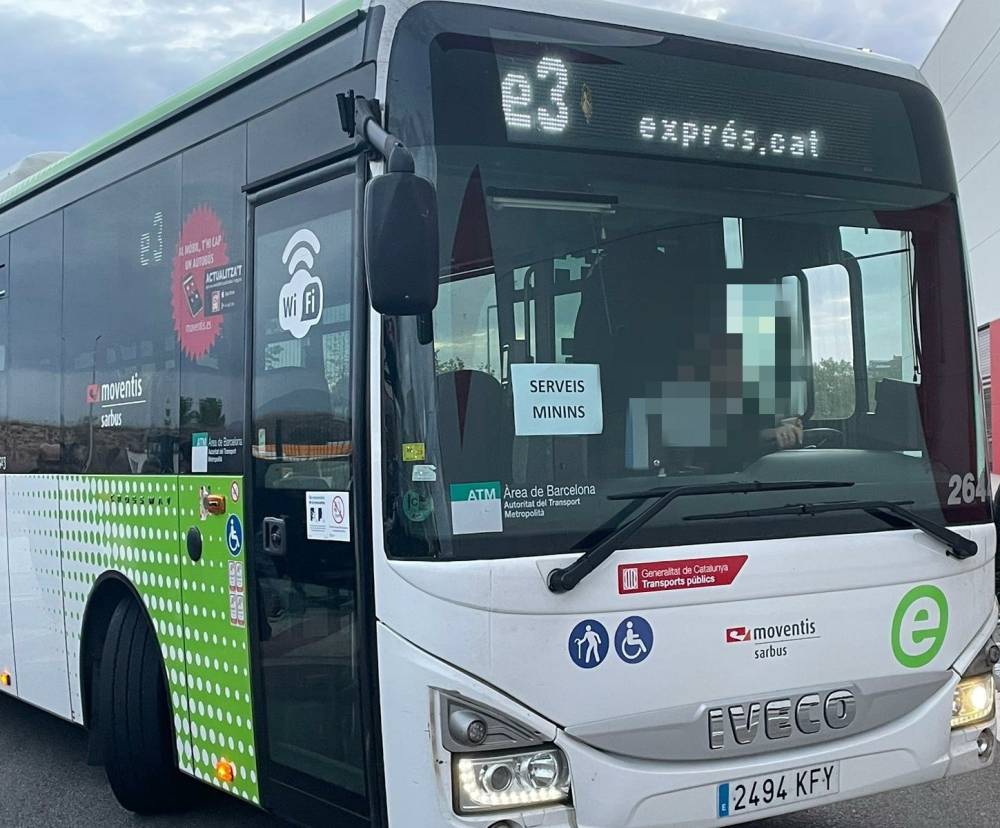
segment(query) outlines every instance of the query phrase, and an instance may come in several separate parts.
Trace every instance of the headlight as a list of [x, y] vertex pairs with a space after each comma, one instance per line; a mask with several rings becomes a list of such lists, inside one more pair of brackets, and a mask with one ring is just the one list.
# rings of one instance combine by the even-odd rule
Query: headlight
[[954, 692], [951, 728], [957, 728], [987, 720], [993, 716], [995, 704], [995, 684], [993, 675], [990, 673], [982, 675], [964, 678], [958, 684]]
[[486, 755], [456, 755], [453, 760], [457, 812], [464, 814], [556, 804], [568, 802], [570, 797], [570, 773], [564, 756], [558, 748], [551, 746], [522, 752]]

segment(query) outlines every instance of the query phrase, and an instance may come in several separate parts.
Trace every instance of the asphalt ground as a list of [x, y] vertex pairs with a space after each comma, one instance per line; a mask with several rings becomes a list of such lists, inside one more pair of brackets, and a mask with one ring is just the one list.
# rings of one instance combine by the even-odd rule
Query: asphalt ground
[[[105, 828], [263, 828], [285, 823], [208, 788], [193, 809], [168, 816], [139, 818], [119, 808], [108, 787], [102, 769], [86, 765], [86, 735], [83, 730], [13, 699], [0, 697], [0, 822], [15, 828], [52, 828], [66, 826], [99, 826]], [[803, 812], [751, 825], [761, 828], [950, 828], [996, 828], [1000, 818], [1000, 762], [988, 769], [931, 784]], [[414, 825], [405, 828], [434, 828]]]

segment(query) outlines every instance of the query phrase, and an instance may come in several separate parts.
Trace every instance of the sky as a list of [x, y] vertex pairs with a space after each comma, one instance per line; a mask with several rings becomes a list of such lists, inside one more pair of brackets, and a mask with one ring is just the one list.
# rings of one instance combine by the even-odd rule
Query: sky
[[[295, 25], [300, 17], [300, 0], [0, 0], [0, 172], [33, 152], [71, 151], [156, 106], [159, 102]], [[957, 4], [957, 0], [646, 0], [648, 4], [684, 13], [858, 47], [862, 46], [920, 64]], [[307, 13], [311, 15], [331, 5], [334, 0], [307, 0]]]

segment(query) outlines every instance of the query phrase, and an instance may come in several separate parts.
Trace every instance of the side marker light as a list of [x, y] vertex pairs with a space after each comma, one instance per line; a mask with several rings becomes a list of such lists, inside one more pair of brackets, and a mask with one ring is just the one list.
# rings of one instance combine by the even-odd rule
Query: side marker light
[[232, 783], [235, 778], [235, 768], [227, 759], [221, 759], [216, 763], [215, 772], [217, 780], [224, 783]]

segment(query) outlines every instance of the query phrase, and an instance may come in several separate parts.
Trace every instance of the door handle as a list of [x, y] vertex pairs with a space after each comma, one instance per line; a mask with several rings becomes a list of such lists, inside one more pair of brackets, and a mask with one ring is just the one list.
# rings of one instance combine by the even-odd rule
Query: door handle
[[263, 539], [264, 551], [268, 554], [274, 556], [285, 556], [287, 551], [286, 540], [286, 527], [285, 518], [265, 517], [263, 523]]
[[187, 552], [191, 560], [196, 563], [201, 560], [203, 553], [203, 540], [199, 527], [193, 526], [188, 531], [186, 537], [186, 542]]

